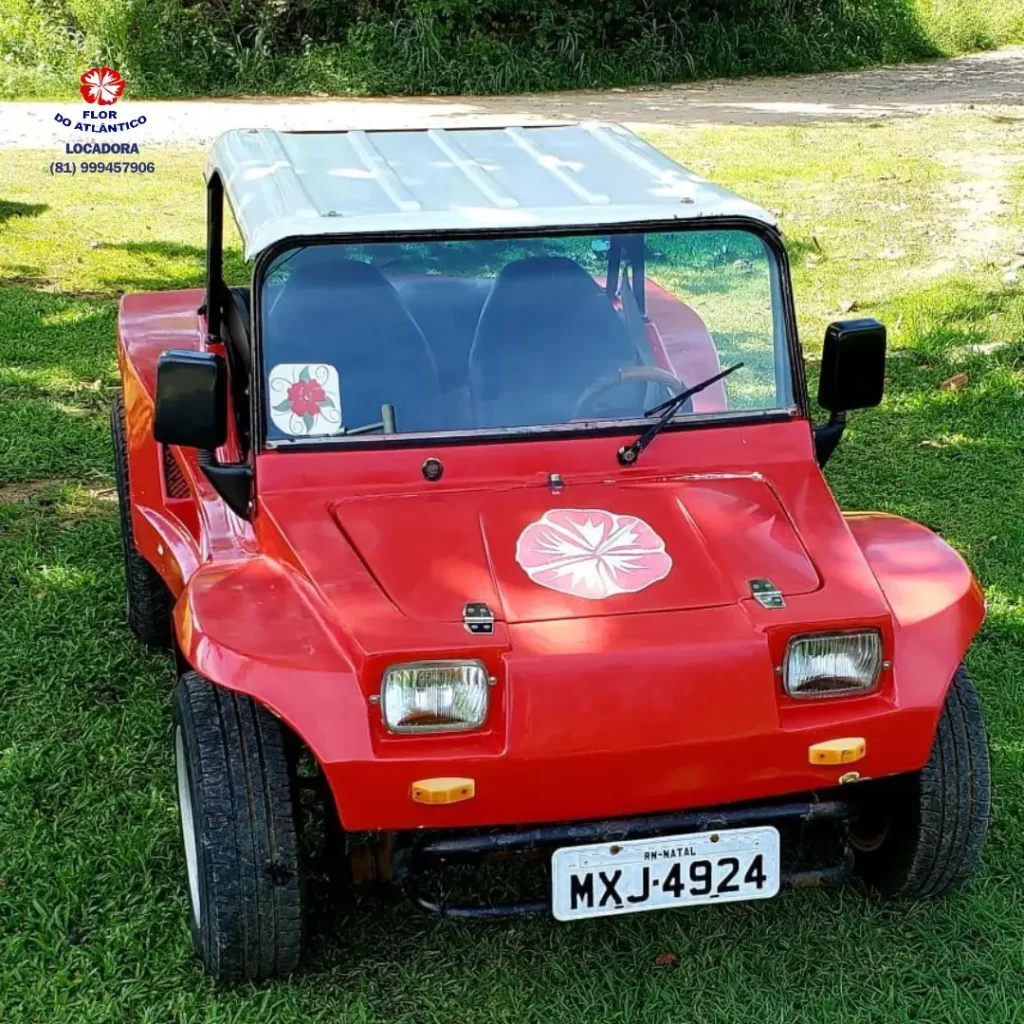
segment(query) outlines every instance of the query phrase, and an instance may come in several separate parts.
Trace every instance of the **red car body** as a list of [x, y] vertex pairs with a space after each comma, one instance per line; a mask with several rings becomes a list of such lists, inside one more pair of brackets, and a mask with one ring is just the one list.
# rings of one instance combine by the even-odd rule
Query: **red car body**
[[[848, 768], [809, 763], [808, 746], [837, 737], [864, 737], [867, 752], [856, 766], [862, 779], [915, 771], [927, 762], [948, 683], [984, 616], [983, 594], [961, 557], [929, 529], [889, 514], [840, 512], [816, 462], [809, 419], [664, 432], [633, 468], [615, 461], [621, 438], [602, 436], [452, 446], [317, 452], [260, 451], [254, 454], [255, 503], [249, 523], [232, 513], [200, 470], [195, 450], [159, 446], [152, 433], [157, 358], [166, 350], [206, 348], [200, 290], [125, 296], [120, 310], [118, 355], [124, 388], [135, 542], [175, 596], [174, 631], [180, 659], [216, 684], [251, 696], [283, 720], [302, 739], [324, 772], [346, 831], [444, 828], [588, 819], [711, 806], [833, 787]], [[532, 585], [512, 557], [517, 535], [544, 511], [598, 508], [642, 517], [663, 537], [677, 570], [655, 586], [599, 604]], [[395, 735], [384, 727], [377, 701], [384, 669], [398, 661], [479, 658], [495, 681], [484, 728], [463, 734]], [[856, 628], [881, 630], [884, 662], [878, 689], [861, 696], [799, 701], [785, 696], [780, 676], [787, 641], [796, 634]], [[474, 779], [474, 799], [430, 806], [411, 799], [415, 780], [446, 775]], [[468, 601], [485, 601], [496, 614], [492, 635], [468, 635], [461, 612]], [[749, 580], [768, 576], [785, 595], [785, 609], [765, 609], [750, 597]], [[692, 370], [717, 369], [717, 357], [694, 337], [688, 354]], [[426, 481], [419, 468], [430, 454], [444, 458], [443, 478]], [[238, 446], [230, 433], [221, 460], [235, 459]]]

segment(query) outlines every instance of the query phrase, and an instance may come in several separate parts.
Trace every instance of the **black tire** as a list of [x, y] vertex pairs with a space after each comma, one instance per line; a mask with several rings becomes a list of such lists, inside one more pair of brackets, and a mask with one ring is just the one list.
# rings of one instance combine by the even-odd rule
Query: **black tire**
[[[282, 724], [252, 699], [218, 687], [192, 671], [179, 679], [174, 708], [176, 761], [178, 766], [179, 798], [189, 871], [190, 914], [193, 942], [210, 973], [221, 982], [256, 980], [287, 975], [297, 967], [303, 950], [305, 918], [305, 872], [299, 838], [294, 763], [288, 756]], [[189, 848], [189, 818], [191, 822], [193, 847]]]
[[129, 627], [143, 643], [152, 648], [163, 648], [169, 646], [171, 635], [172, 597], [159, 574], [138, 551], [135, 544], [131, 518], [131, 500], [128, 470], [128, 457], [123, 396], [119, 388], [111, 405], [111, 430], [127, 591], [126, 616]]
[[948, 689], [929, 759], [922, 771], [868, 785], [876, 788], [866, 791], [862, 815], [851, 831], [858, 873], [882, 896], [913, 900], [942, 895], [961, 886], [979, 867], [990, 816], [990, 772], [987, 734], [977, 693], [965, 668], [960, 665]]

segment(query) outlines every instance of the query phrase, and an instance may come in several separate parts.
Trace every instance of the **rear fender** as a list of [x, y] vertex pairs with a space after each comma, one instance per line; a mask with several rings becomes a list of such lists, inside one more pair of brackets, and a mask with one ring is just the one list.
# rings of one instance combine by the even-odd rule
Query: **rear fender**
[[128, 451], [128, 472], [131, 490], [131, 509], [132, 529], [136, 548], [160, 574], [173, 596], [180, 594], [185, 581], [195, 570], [201, 559], [198, 541], [180, 517], [170, 513], [164, 487], [159, 445], [154, 440], [152, 430], [154, 408], [152, 394], [146, 388], [137, 367], [122, 349], [120, 365], [125, 414], [125, 426]]
[[[206, 319], [195, 312], [204, 297], [200, 290], [124, 295], [119, 310], [117, 355], [125, 408], [133, 533], [137, 551], [156, 569], [175, 598], [181, 593], [186, 582], [205, 560], [222, 552], [233, 554], [255, 550], [251, 526], [231, 512], [201, 471], [195, 450], [172, 448], [165, 454], [153, 436], [154, 402], [158, 357], [168, 349], [202, 350]], [[187, 497], [172, 498], [165, 484], [163, 462], [165, 457], [176, 463], [186, 485]], [[229, 431], [225, 446], [216, 453], [222, 461], [236, 461], [239, 450], [233, 415], [229, 414]]]

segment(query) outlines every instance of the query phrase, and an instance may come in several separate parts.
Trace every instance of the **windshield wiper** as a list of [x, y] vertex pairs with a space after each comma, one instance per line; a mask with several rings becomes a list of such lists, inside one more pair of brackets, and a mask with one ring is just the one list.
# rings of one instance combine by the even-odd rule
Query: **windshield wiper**
[[651, 416], [661, 412], [661, 417], [641, 434], [631, 445], [620, 447], [617, 454], [620, 464], [627, 466], [635, 464], [639, 456], [672, 419], [680, 408], [689, 398], [736, 371], [742, 368], [745, 364], [740, 362], [685, 390], [645, 412], [644, 416]]

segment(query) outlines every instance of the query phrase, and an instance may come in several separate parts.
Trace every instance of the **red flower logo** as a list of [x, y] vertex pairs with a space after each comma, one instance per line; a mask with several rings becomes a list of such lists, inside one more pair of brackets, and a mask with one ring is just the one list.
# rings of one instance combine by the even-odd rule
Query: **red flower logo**
[[290, 411], [295, 415], [301, 417], [309, 416], [314, 417], [319, 414], [321, 405], [326, 398], [326, 394], [322, 386], [313, 379], [305, 380], [301, 379], [290, 385], [287, 391], [287, 400], [290, 405]]
[[624, 593], [635, 593], [666, 577], [673, 564], [661, 537], [643, 520], [631, 515], [620, 515], [597, 509], [556, 509], [545, 512], [541, 519], [527, 526], [518, 539], [515, 556], [518, 563], [535, 584], [576, 597], [598, 600]]
[[97, 103], [101, 105], [113, 105], [122, 94], [126, 84], [119, 72], [107, 66], [95, 67], [81, 75], [81, 93], [87, 103]]

